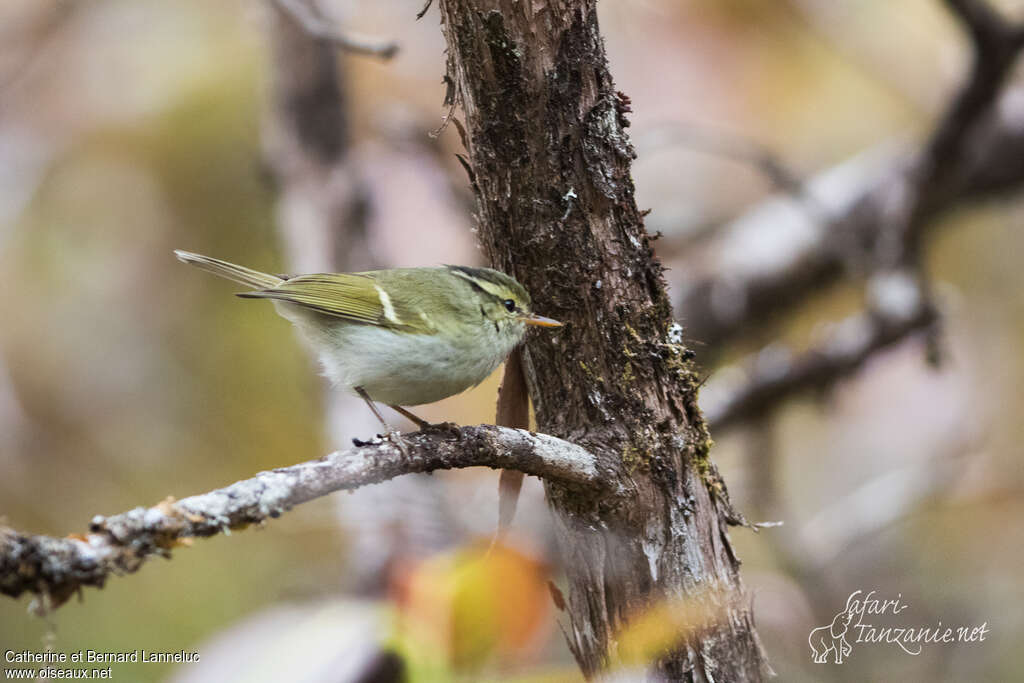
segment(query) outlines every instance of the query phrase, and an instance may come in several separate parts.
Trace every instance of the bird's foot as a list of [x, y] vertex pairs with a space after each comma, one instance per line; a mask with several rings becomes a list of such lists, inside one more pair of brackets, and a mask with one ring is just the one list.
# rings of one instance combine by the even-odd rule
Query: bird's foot
[[381, 445], [386, 441], [391, 443], [399, 449], [403, 456], [407, 459], [411, 459], [411, 453], [409, 449], [409, 445], [398, 430], [390, 429], [384, 434], [377, 433], [372, 440], [364, 440], [354, 437], [352, 439], [353, 445], [357, 447], [374, 446]]
[[458, 426], [453, 423], [445, 422], [434, 424], [422, 419], [403, 407], [396, 405], [388, 405], [394, 410], [413, 422], [418, 427], [420, 431], [445, 431], [450, 432], [458, 430]]
[[425, 426], [421, 427], [422, 431], [447, 433], [451, 436], [458, 438], [461, 437], [461, 429], [459, 425], [453, 422], [445, 421], [446, 422], [434, 423], [427, 423]]
[[409, 445], [402, 435], [398, 430], [391, 429], [382, 437], [397, 447], [407, 461], [412, 459]]

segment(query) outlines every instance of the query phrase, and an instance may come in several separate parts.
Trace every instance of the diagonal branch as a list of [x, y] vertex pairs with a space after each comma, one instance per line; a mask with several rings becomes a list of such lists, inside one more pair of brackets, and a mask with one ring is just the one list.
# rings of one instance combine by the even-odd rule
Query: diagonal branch
[[386, 60], [392, 59], [399, 49], [398, 43], [393, 42], [382, 42], [377, 40], [338, 31], [329, 25], [324, 19], [317, 15], [311, 7], [306, 4], [305, 0], [272, 0], [276, 6], [288, 14], [308, 33], [315, 38], [329, 42], [346, 51], [380, 58]]
[[998, 11], [986, 0], [942, 0], [949, 11], [962, 23], [969, 34], [974, 48], [979, 51], [985, 51], [996, 48], [996, 43], [1018, 43], [1024, 39], [1024, 33], [1020, 27], [1016, 27], [1006, 21]]
[[171, 498], [150, 508], [141, 507], [111, 517], [97, 516], [91, 521], [89, 533], [61, 538], [31, 535], [0, 527], [0, 592], [16, 598], [27, 591], [36, 595], [43, 610], [58, 607], [83, 586], [103, 586], [108, 576], [136, 572], [150, 555], [169, 556], [173, 547], [188, 544], [190, 538], [211, 536], [275, 518], [292, 507], [339, 490], [350, 490], [406, 474], [476, 466], [518, 470], [593, 494], [604, 487], [595, 456], [579, 446], [553, 437], [522, 430], [483, 425], [450, 430], [430, 430], [404, 435], [408, 457], [391, 441], [378, 439], [316, 460], [268, 471], [218, 490], [175, 501]]
[[922, 283], [911, 276], [897, 271], [878, 274], [872, 280], [870, 289], [874, 290], [875, 300], [868, 310], [851, 316], [838, 324], [824, 340], [814, 347], [796, 356], [776, 346], [768, 347], [744, 364], [748, 368], [745, 379], [736, 387], [727, 386], [729, 380], [713, 379], [702, 393], [702, 406], [709, 425], [716, 432], [741, 422], [759, 417], [778, 407], [784, 399], [807, 392], [827, 390], [840, 380], [856, 372], [877, 352], [894, 345], [912, 334], [928, 330], [935, 325], [938, 316]]
[[686, 321], [688, 336], [703, 344], [713, 353], [734, 339], [785, 314], [843, 275], [848, 266], [881, 257], [889, 268], [896, 263], [916, 260], [922, 237], [936, 217], [968, 201], [1014, 190], [1024, 185], [1024, 167], [1019, 161], [1024, 150], [1024, 116], [1020, 115], [1021, 90], [1003, 87], [1024, 43], [1024, 25], [1008, 22], [981, 0], [943, 0], [971, 36], [974, 56], [970, 72], [923, 145], [916, 150], [863, 155], [831, 170], [810, 183], [809, 193], [830, 217], [817, 223], [787, 202], [776, 201], [762, 205], [721, 231], [717, 241], [693, 269], [679, 269], [682, 294], [677, 316]]

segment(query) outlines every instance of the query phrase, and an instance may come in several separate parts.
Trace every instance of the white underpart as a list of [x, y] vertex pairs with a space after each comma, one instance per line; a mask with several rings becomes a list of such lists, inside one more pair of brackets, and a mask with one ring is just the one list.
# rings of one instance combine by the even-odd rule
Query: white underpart
[[374, 401], [387, 404], [411, 406], [434, 402], [458, 393], [483, 381], [506, 357], [522, 338], [526, 327], [521, 323], [508, 323], [499, 329], [492, 322], [476, 323], [462, 335], [419, 334], [392, 330], [374, 325], [336, 322], [303, 308], [283, 302], [274, 302], [278, 312], [296, 325], [318, 355], [325, 375], [337, 386], [352, 393], [355, 386], [362, 387]]

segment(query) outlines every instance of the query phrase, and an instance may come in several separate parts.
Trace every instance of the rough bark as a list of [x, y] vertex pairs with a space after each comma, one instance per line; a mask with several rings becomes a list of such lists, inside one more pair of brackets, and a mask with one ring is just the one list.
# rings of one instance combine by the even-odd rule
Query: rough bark
[[593, 675], [619, 660], [617, 637], [631, 619], [656, 605], [687, 599], [713, 617], [700, 627], [683, 625], [674, 644], [656, 655], [651, 675], [672, 680], [759, 681], [766, 666], [726, 530], [731, 514], [721, 481], [708, 458], [709, 439], [696, 402], [697, 384], [672, 315], [660, 264], [653, 258], [629, 172], [634, 153], [625, 132], [630, 99], [615, 90], [599, 33], [594, 1], [537, 3], [490, 0], [443, 0], [439, 5], [449, 52], [450, 95], [459, 98], [465, 114], [464, 139], [478, 204], [479, 236], [493, 265], [516, 275], [532, 294], [537, 310], [568, 323], [559, 333], [531, 335], [523, 352], [527, 379], [540, 430], [583, 444], [595, 454], [618, 494], [569, 489], [551, 480], [545, 484], [565, 552], [569, 589], [569, 644], [586, 675]]

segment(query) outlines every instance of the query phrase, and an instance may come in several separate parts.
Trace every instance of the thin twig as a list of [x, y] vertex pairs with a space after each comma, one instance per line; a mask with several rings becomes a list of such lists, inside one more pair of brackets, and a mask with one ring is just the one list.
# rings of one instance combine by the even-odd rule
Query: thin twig
[[307, 31], [313, 37], [333, 43], [345, 51], [377, 57], [387, 60], [395, 56], [399, 49], [398, 44], [392, 41], [385, 42], [361, 36], [341, 32], [331, 26], [308, 5], [302, 0], [272, 0], [278, 7], [289, 15]]
[[217, 535], [275, 518], [292, 507], [339, 490], [350, 490], [410, 473], [477, 466], [517, 470], [591, 492], [602, 487], [595, 456], [577, 445], [556, 438], [517, 429], [480, 425], [451, 431], [433, 430], [403, 435], [408, 457], [392, 441], [379, 439], [312, 461], [260, 473], [251, 478], [211, 492], [176, 501], [169, 499], [148, 509], [143, 507], [109, 517], [95, 516], [86, 535], [73, 534], [65, 538], [31, 535], [0, 527], [0, 593], [15, 597], [27, 592], [37, 595], [37, 606], [46, 609], [59, 606], [83, 586], [103, 586], [108, 576], [135, 572], [153, 554], [168, 556], [172, 548], [189, 544], [190, 538]]
[[431, 6], [433, 0], [427, 0], [423, 6], [420, 11], [416, 15], [416, 20], [419, 20], [423, 18]]

